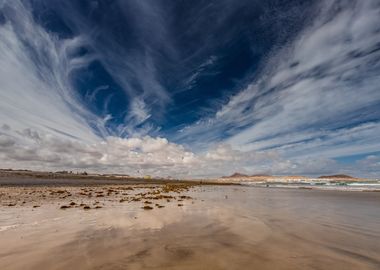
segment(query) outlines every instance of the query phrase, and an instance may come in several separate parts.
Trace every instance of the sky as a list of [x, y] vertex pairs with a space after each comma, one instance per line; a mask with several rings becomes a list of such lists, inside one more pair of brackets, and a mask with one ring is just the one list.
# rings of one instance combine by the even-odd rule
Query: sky
[[215, 177], [239, 172], [248, 174], [313, 175], [342, 173], [362, 177], [380, 177], [380, 0], [320, 0], [316, 1], [286, 0], [195, 0], [191, 1], [149, 0], [0, 0], [0, 163], [2, 168], [17, 168], [49, 171], [66, 170], [178, 177]]

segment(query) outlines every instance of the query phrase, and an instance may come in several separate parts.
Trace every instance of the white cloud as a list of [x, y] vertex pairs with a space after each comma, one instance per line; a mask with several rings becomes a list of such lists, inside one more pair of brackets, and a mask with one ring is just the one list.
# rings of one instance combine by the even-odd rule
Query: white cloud
[[244, 152], [232, 149], [230, 145], [216, 145], [204, 153], [196, 154], [180, 145], [172, 143], [164, 138], [154, 138], [147, 136], [139, 138], [131, 138], [107, 137], [105, 140], [93, 143], [66, 138], [58, 137], [50, 133], [39, 132], [29, 129], [20, 131], [12, 129], [0, 133], [0, 159], [3, 167], [9, 167], [39, 169], [71, 169], [85, 169], [102, 172], [121, 172], [134, 175], [138, 174], [169, 175], [178, 177], [211, 176], [228, 174], [237, 170], [245, 171], [248, 167], [263, 163], [269, 164], [271, 160], [280, 158], [275, 153], [271, 152], [262, 153], [251, 152]]
[[[328, 158], [318, 157], [309, 157], [288, 159], [281, 155], [279, 151], [240, 151], [227, 144], [217, 144], [212, 146], [205, 152], [197, 154], [185, 148], [181, 145], [169, 142], [166, 138], [155, 138], [147, 136], [139, 138], [130, 138], [108, 137], [103, 140], [94, 143], [59, 137], [50, 133], [38, 132], [32, 129], [16, 130], [10, 128], [6, 130], [2, 130], [0, 134], [0, 161], [3, 168], [24, 168], [42, 170], [87, 170], [92, 172], [111, 173], [124, 173], [132, 175], [138, 175], [171, 176], [183, 178], [202, 177], [210, 177], [227, 175], [237, 172], [252, 174], [262, 173], [273, 174], [307, 174], [314, 175], [324, 173], [350, 173], [354, 175], [374, 175], [378, 169], [378, 159], [372, 157], [357, 163], [354, 167], [339, 167], [337, 162]], [[368, 170], [369, 165], [372, 169]]]

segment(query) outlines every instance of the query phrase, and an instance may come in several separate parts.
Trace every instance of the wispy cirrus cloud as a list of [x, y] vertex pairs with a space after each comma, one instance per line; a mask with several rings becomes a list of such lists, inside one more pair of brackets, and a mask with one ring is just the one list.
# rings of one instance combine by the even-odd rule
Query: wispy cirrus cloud
[[104, 72], [120, 91], [125, 103], [126, 110], [115, 116], [116, 122], [110, 131], [119, 136], [146, 134], [153, 130], [150, 117], [144, 117], [151, 115], [150, 111], [155, 110], [154, 117], [160, 118], [171, 99], [169, 92], [165, 88], [159, 73], [160, 67], [157, 60], [165, 56], [168, 62], [174, 60], [176, 52], [171, 43], [171, 38], [166, 25], [166, 10], [158, 1], [150, 3], [139, 1], [115, 1], [111, 4], [99, 1], [89, 7], [90, 13], [88, 9], [82, 10], [79, 3], [74, 1], [57, 1], [55, 9], [75, 35], [82, 37], [89, 41], [87, 48], [96, 53], [96, 60], [101, 66]]
[[214, 116], [203, 119], [192, 125], [185, 127], [177, 137], [178, 141], [186, 142], [191, 138], [204, 144], [207, 148], [208, 141], [222, 140], [220, 134], [228, 134], [223, 140], [240, 149], [253, 149], [257, 150], [274, 149], [289, 157], [296, 156], [319, 156], [332, 157], [367, 152], [380, 147], [378, 139], [380, 111], [379, 71], [380, 47], [380, 7], [377, 1], [356, 2], [340, 1], [322, 1], [313, 21], [282, 49], [274, 51], [263, 65], [260, 74], [254, 82], [241, 92], [231, 97], [228, 102], [217, 111]]
[[[70, 80], [71, 73], [77, 69], [88, 64], [91, 58], [75, 57], [74, 52], [86, 41], [80, 38], [61, 40], [45, 31], [42, 27], [35, 23], [31, 13], [21, 1], [3, 1], [0, 5], [1, 13], [5, 21], [0, 24], [0, 79], [1, 83], [0, 100], [0, 124], [9, 124], [18, 129], [29, 128], [35, 128], [61, 136], [69, 136], [79, 138], [83, 140], [95, 140], [97, 137], [89, 126], [89, 122], [96, 124], [100, 121], [98, 117], [90, 113], [78, 100]], [[99, 131], [104, 130], [99, 125]]]

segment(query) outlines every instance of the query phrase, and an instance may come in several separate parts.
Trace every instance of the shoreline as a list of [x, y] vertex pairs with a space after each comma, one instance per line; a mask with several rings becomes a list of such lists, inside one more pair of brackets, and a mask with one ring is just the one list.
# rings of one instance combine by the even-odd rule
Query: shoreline
[[323, 185], [301, 184], [277, 184], [272, 183], [264, 184], [248, 184], [240, 183], [241, 186], [267, 189], [292, 189], [305, 190], [328, 191], [351, 192], [380, 192], [380, 184], [375, 187], [369, 187], [365, 185], [361, 186], [355, 186], [329, 185], [323, 186]]
[[364, 182], [362, 186], [357, 182], [351, 186], [349, 184], [341, 185], [316, 185], [312, 183], [280, 183], [276, 182], [252, 183], [233, 181], [225, 181], [221, 182], [216, 179], [198, 180], [185, 180], [163, 179], [125, 178], [111, 178], [87, 176], [79, 178], [65, 177], [58, 177], [50, 178], [46, 176], [42, 177], [20, 176], [8, 176], [0, 175], [0, 187], [6, 188], [7, 187], [62, 187], [87, 187], [106, 186], [119, 185], [124, 186], [165, 185], [214, 186], [238, 186], [250, 188], [277, 189], [293, 189], [308, 190], [329, 191], [352, 192], [380, 192], [380, 183], [375, 185], [365, 185]]

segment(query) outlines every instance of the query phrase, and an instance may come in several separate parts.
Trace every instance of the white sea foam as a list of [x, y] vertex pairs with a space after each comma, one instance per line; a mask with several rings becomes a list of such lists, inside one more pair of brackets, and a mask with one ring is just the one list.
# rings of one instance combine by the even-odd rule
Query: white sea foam
[[241, 185], [248, 186], [264, 187], [273, 188], [285, 188], [294, 189], [305, 188], [321, 190], [327, 190], [348, 191], [375, 191], [380, 190], [380, 182], [376, 182], [354, 183], [344, 183], [340, 184], [332, 183], [277, 183], [255, 182], [242, 182]]

